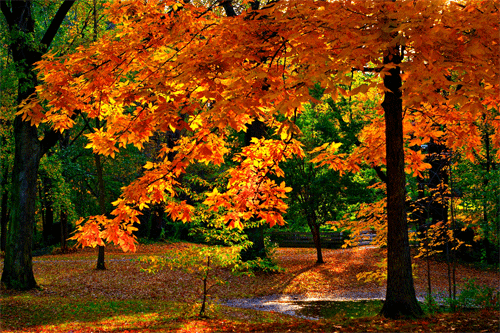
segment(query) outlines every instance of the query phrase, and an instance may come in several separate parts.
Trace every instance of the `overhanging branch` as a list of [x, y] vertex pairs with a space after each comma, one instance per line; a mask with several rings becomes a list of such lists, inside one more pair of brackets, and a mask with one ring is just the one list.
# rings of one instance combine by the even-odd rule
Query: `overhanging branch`
[[[59, 8], [57, 12], [52, 20], [50, 25], [46, 31], [41, 41], [41, 44], [45, 45], [43, 52], [45, 53], [53, 40], [56, 34], [66, 15], [76, 0], [65, 0]], [[3, 6], [2, 7], [3, 12]]]

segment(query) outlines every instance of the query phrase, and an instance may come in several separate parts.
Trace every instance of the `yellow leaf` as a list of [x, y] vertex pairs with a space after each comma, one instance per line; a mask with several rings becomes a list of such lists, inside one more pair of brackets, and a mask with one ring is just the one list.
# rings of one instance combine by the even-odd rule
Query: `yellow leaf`
[[149, 170], [150, 169], [154, 168], [155, 164], [149, 161], [144, 165], [144, 168]]

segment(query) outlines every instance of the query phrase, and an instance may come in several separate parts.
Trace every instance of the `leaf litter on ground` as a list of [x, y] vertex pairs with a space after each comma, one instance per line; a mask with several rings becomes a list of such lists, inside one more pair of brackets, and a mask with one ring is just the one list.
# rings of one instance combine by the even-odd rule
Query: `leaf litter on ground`
[[[92, 331], [141, 330], [163, 330], [188, 331], [196, 329], [201, 332], [226, 331], [268, 331], [272, 332], [291, 331], [401, 331], [420, 331], [425, 328], [432, 331], [466, 330], [471, 331], [498, 328], [498, 311], [484, 310], [465, 313], [439, 314], [421, 320], [405, 321], [393, 321], [378, 317], [357, 319], [346, 318], [340, 322], [326, 320], [312, 321], [275, 313], [216, 306], [217, 310], [209, 319], [203, 320], [196, 317], [202, 285], [196, 276], [180, 271], [163, 270], [155, 274], [143, 272], [137, 259], [145, 255], [167, 255], [180, 249], [196, 245], [181, 242], [140, 245], [136, 253], [124, 253], [112, 246], [106, 247], [107, 271], [95, 271], [96, 249], [83, 249], [71, 254], [42, 256], [34, 259], [34, 272], [41, 289], [27, 292], [2, 290], [1, 302], [3, 331], [49, 331], [60, 332], [70, 330]], [[278, 248], [273, 258], [285, 271], [277, 273], [257, 273], [253, 276], [235, 276], [227, 269], [216, 269], [215, 274], [229, 283], [214, 287], [212, 298], [224, 299], [245, 298], [281, 294], [320, 299], [358, 299], [385, 296], [385, 286], [375, 283], [358, 281], [356, 275], [361, 272], [376, 269], [384, 254], [382, 250], [370, 247], [342, 249], [324, 249], [323, 254], [326, 264], [315, 265], [316, 250], [307, 248]], [[456, 277], [459, 282], [468, 278], [475, 278], [478, 284], [498, 288], [499, 272], [485, 271], [457, 264]], [[431, 261], [432, 291], [444, 293], [448, 290], [447, 269], [444, 263]], [[421, 259], [416, 261], [415, 284], [417, 294], [426, 295], [426, 266]]]

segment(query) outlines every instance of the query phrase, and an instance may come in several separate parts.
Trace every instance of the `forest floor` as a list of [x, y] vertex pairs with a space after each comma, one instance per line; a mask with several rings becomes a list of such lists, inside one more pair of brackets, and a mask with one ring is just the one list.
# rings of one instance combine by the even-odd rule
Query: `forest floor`
[[[131, 332], [141, 331], [204, 332], [287, 332], [337, 331], [354, 332], [496, 332], [500, 331], [499, 311], [488, 309], [434, 314], [413, 320], [390, 320], [377, 316], [358, 318], [339, 316], [330, 319], [310, 320], [270, 311], [266, 312], [220, 305], [225, 300], [282, 295], [291, 298], [333, 300], [384, 298], [386, 286], [375, 283], [358, 281], [356, 274], [375, 270], [384, 255], [383, 250], [371, 247], [331, 250], [324, 250], [325, 264], [315, 265], [315, 249], [282, 248], [276, 251], [273, 258], [285, 271], [277, 273], [259, 273], [254, 276], [235, 276], [227, 269], [217, 269], [214, 273], [227, 283], [211, 290], [212, 308], [208, 319], [198, 318], [202, 282], [195, 275], [178, 271], [162, 270], [155, 274], [144, 272], [136, 259], [142, 256], [160, 255], [194, 245], [184, 243], [139, 245], [137, 253], [124, 253], [113, 247], [107, 247], [106, 271], [95, 271], [96, 249], [85, 249], [71, 254], [49, 255], [34, 258], [34, 274], [41, 289], [27, 292], [2, 291], [0, 302], [0, 332]], [[457, 265], [456, 280], [460, 286], [467, 279], [475, 278], [476, 284], [498, 289], [500, 276], [498, 272]], [[432, 292], [448, 296], [448, 283], [446, 263], [431, 261]], [[427, 263], [421, 259], [415, 261], [415, 286], [417, 294], [422, 298], [427, 292]]]

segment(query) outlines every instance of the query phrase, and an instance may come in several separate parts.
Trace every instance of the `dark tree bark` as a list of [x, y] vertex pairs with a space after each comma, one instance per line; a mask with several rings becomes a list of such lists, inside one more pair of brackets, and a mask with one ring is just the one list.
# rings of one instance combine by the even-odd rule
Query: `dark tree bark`
[[[399, 66], [390, 70], [384, 78], [384, 85], [387, 89], [382, 106], [384, 110], [386, 126], [385, 132], [386, 136], [387, 194], [388, 233], [387, 238], [388, 247], [387, 252], [388, 258], [386, 299], [380, 314], [388, 318], [411, 317], [417, 317], [422, 315], [423, 313], [416, 299], [412, 272], [405, 204], [405, 181], [404, 162], [402, 94], [400, 89], [402, 85]], [[397, 65], [401, 63], [400, 47], [390, 47], [384, 58], [384, 64], [393, 64]]]
[[[105, 191], [104, 185], [102, 167], [101, 160], [101, 156], [97, 154], [94, 154], [96, 167], [98, 178], [99, 195], [98, 202], [99, 200], [100, 213], [104, 216], [106, 212], [105, 203], [105, 196], [104, 189]], [[96, 268], [98, 270], [106, 270], [105, 263], [105, 246], [98, 246], [98, 258]]]
[[0, 201], [0, 251], [5, 251], [6, 247], [6, 243], [7, 227], [9, 217], [8, 196], [8, 192], [6, 187], [8, 183], [7, 179], [9, 175], [9, 168], [7, 163], [5, 163], [5, 169], [3, 170], [2, 187], [3, 190]]
[[40, 200], [43, 206], [44, 216], [42, 226], [42, 235], [44, 246], [48, 246], [53, 244], [55, 240], [53, 236], [54, 214], [53, 207], [54, 202], [53, 201], [50, 193], [52, 190], [52, 181], [48, 175], [43, 172], [41, 174], [41, 196]]
[[61, 230], [60, 237], [61, 251], [62, 253], [66, 253], [68, 251], [67, 240], [69, 236], [68, 233], [68, 216], [67, 212], [63, 209], [60, 213], [60, 226]]
[[[432, 140], [431, 141], [428, 146], [428, 156], [426, 160], [431, 166], [429, 173], [428, 186], [432, 193], [431, 194], [429, 205], [429, 213], [433, 224], [439, 222], [448, 222], [448, 200], [443, 200], [446, 195], [444, 192], [446, 190], [440, 185], [448, 185], [449, 181], [447, 167], [449, 163], [448, 152], [445, 145], [437, 143]], [[439, 200], [437, 194], [439, 192]], [[434, 197], [431, 196], [434, 192]]]
[[[61, 253], [68, 253], [68, 247], [67, 240], [69, 237], [68, 222], [68, 218], [67, 207], [63, 206], [60, 212], [60, 243]], [[70, 145], [70, 137], [69, 132], [65, 132], [60, 142], [60, 148], [63, 150], [67, 149]]]
[[312, 234], [317, 254], [317, 259], [316, 264], [321, 264], [325, 263], [323, 259], [322, 252], [321, 240], [320, 235], [320, 225], [317, 223], [314, 211], [313, 213], [314, 215], [312, 219], [308, 221], [309, 226]]
[[[106, 215], [105, 198], [105, 189], [103, 175], [103, 168], [101, 159], [101, 155], [95, 153], [94, 156], [95, 163], [98, 181], [98, 198], [100, 213], [102, 215]], [[98, 258], [96, 268], [98, 270], [106, 270], [105, 263], [105, 246], [98, 246]], [[99, 119], [96, 119], [96, 127], [99, 128], [100, 126]]]
[[164, 209], [160, 206], [156, 206], [152, 209], [151, 213], [150, 230], [148, 237], [150, 239], [156, 239], [160, 238], [163, 226], [163, 221], [165, 213]]
[[[488, 264], [494, 264], [495, 260], [492, 255], [492, 247], [490, 241], [490, 234], [491, 234], [489, 222], [488, 207], [488, 203], [487, 194], [483, 192], [483, 228], [485, 236], [484, 243], [486, 258]], [[491, 148], [490, 146], [491, 142], [490, 133], [487, 125], [483, 132], [483, 139], [485, 150], [485, 169], [486, 173], [483, 179], [483, 185], [486, 192], [489, 184], [489, 178], [492, 167]]]
[[[12, 175], [11, 208], [4, 265], [2, 276], [2, 284], [8, 288], [26, 290], [37, 287], [32, 268], [32, 244], [34, 225], [37, 183], [37, 176], [41, 157], [56, 143], [58, 136], [56, 132], [49, 131], [45, 135], [43, 141], [39, 139], [37, 128], [22, 120], [21, 116], [16, 116], [14, 123], [15, 153]], [[34, 33], [35, 23], [32, 11], [32, 1], [13, 1], [9, 4], [4, 1], [0, 1], [0, 7], [8, 25], [11, 38], [10, 48], [12, 52], [13, 60], [19, 72], [18, 91], [17, 103], [19, 103], [35, 92], [35, 88], [37, 81], [34, 69], [34, 63], [41, 59], [42, 54], [46, 52], [57, 32], [64, 18], [75, 1], [68, 1], [63, 2], [45, 33], [38, 47], [28, 36]]]

